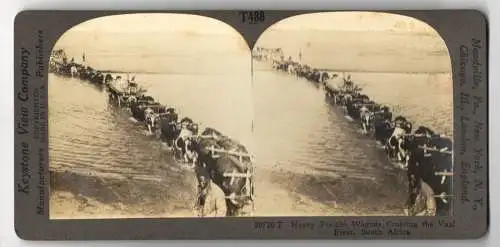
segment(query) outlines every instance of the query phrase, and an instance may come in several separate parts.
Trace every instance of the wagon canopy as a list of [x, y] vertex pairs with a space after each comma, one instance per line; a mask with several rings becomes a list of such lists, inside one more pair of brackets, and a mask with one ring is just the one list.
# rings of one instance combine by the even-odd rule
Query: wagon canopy
[[343, 78], [339, 77], [334, 77], [336, 78], [330, 78], [330, 79], [326, 81], [325, 86], [328, 89], [333, 91], [334, 90], [340, 90], [340, 89], [344, 83], [344, 82]]

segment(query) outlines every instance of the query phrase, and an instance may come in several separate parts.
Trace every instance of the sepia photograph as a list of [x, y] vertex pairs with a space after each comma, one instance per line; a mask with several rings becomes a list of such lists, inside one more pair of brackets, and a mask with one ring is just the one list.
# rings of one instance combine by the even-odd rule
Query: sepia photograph
[[[253, 49], [253, 68], [254, 110], [256, 154], [259, 160], [258, 177], [267, 177], [272, 184], [283, 191], [280, 208], [271, 215], [346, 216], [384, 216], [389, 215], [430, 216], [451, 214], [452, 180], [453, 91], [451, 60], [445, 42], [434, 29], [420, 20], [396, 14], [365, 12], [332, 12], [299, 15], [285, 19], [271, 26], [260, 36]], [[258, 185], [256, 190], [259, 201], [262, 191]]]
[[49, 79], [49, 151], [51, 180], [50, 207], [50, 219], [185, 217], [235, 215], [236, 206], [251, 208], [253, 191], [250, 176], [254, 172], [251, 161], [253, 108], [251, 81], [251, 53], [243, 37], [229, 25], [217, 20], [201, 16], [182, 14], [129, 14], [103, 17], [90, 20], [75, 26], [60, 37], [52, 51]]
[[100, 17], [78, 24], [64, 33], [56, 43], [51, 53], [48, 79], [49, 119], [50, 219], [167, 218], [184, 217], [373, 216], [440, 216], [453, 214], [453, 149], [453, 87], [450, 55], [444, 41], [434, 29], [422, 21], [406, 16], [377, 12], [329, 12], [293, 16], [273, 24], [261, 34], [254, 47], [250, 47], [239, 32], [224, 22], [206, 17], [187, 14], [129, 14]]

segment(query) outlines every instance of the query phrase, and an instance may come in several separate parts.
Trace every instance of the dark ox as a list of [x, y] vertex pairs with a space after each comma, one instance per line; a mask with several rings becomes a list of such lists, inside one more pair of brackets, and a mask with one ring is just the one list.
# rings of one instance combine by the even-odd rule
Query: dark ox
[[[209, 128], [204, 130], [200, 136], [189, 138], [188, 149], [198, 154], [196, 165], [208, 171], [210, 178], [224, 193], [226, 197], [226, 205], [227, 211], [226, 216], [237, 216], [246, 214], [246, 208], [252, 205], [253, 197], [253, 177], [236, 177], [224, 176], [225, 173], [232, 174], [253, 174], [252, 165], [248, 165], [252, 159], [248, 157], [240, 159], [234, 155], [222, 152], [212, 152], [211, 148], [243, 152], [247, 149], [224, 136], [214, 129]], [[201, 174], [197, 174], [200, 190], [207, 186], [207, 179]], [[199, 199], [199, 204], [203, 205], [205, 198], [201, 195]]]
[[167, 146], [172, 147], [173, 147], [175, 143], [174, 143], [178, 136], [179, 136], [181, 127], [179, 123], [177, 122], [178, 118], [178, 113], [168, 112], [167, 113], [160, 115], [161, 140], [167, 143]]

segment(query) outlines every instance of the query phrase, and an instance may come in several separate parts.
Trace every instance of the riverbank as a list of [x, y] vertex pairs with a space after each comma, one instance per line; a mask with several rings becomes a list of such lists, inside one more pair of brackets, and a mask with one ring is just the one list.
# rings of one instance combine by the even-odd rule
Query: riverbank
[[195, 201], [196, 189], [195, 177], [192, 171], [183, 170], [174, 166], [170, 166], [148, 176], [126, 176], [115, 174], [98, 172], [92, 169], [50, 169], [50, 219], [119, 218], [179, 217], [192, 217], [196, 215], [192, 209]]
[[[54, 184], [51, 188], [50, 201], [50, 219], [100, 219], [123, 218], [163, 218], [196, 217], [196, 213], [192, 208], [195, 192], [187, 190], [182, 186], [166, 188], [155, 180], [114, 179], [93, 174], [85, 176], [67, 172], [51, 172], [51, 177], [56, 177]], [[337, 178], [325, 176], [319, 177], [309, 174], [298, 175], [275, 166], [275, 170], [262, 169], [256, 177], [256, 204], [254, 216], [263, 217], [298, 216], [366, 216], [403, 215], [399, 201], [399, 196], [391, 196], [384, 192], [372, 193], [370, 197], [364, 193], [358, 194], [362, 189], [359, 184], [349, 184], [350, 179], [346, 176]], [[178, 190], [177, 196], [173, 197], [165, 196], [164, 190]], [[385, 201], [380, 204], [380, 197]]]

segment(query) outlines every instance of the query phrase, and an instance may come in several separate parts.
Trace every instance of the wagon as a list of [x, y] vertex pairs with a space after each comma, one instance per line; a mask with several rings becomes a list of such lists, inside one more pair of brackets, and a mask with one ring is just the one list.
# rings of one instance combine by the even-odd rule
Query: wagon
[[126, 101], [130, 96], [139, 96], [144, 94], [144, 93], [148, 91], [138, 86], [137, 83], [127, 83], [127, 88], [120, 87], [114, 83], [108, 83], [107, 86], [108, 92], [114, 96], [118, 102], [118, 106], [121, 107], [121, 103]]

